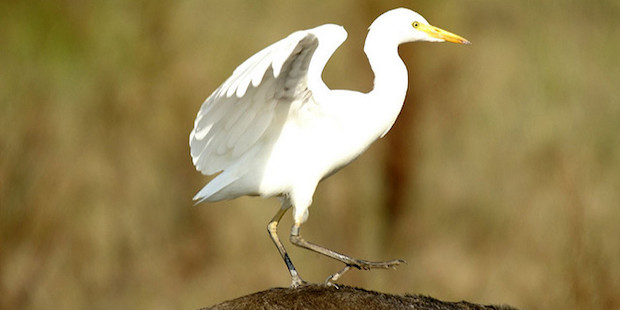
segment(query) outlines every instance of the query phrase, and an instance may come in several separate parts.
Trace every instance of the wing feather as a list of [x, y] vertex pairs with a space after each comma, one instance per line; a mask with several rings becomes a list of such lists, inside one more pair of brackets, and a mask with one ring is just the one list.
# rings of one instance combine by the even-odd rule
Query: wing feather
[[[332, 53], [346, 39], [346, 33], [340, 25], [324, 25], [313, 29], [296, 32], [256, 53], [235, 69], [230, 77], [207, 98], [199, 110], [190, 135], [190, 153], [197, 170], [209, 175], [237, 166], [245, 155], [258, 153], [260, 149], [268, 144], [270, 128], [277, 125], [275, 120], [283, 117], [276, 117], [279, 105], [290, 104], [302, 92], [307, 93], [299, 100], [308, 100], [314, 91], [313, 86], [326, 88], [320, 77], [323, 68]], [[218, 181], [206, 186], [201, 193], [211, 195], [240, 177], [230, 172], [217, 177]], [[197, 199], [208, 197], [198, 193]]]

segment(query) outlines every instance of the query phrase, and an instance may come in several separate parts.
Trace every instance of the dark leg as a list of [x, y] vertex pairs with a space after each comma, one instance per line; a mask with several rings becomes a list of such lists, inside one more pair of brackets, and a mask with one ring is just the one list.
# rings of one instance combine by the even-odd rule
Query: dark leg
[[290, 239], [293, 244], [326, 256], [341, 262], [347, 265], [344, 269], [328, 278], [328, 281], [335, 280], [342, 276], [349, 268], [348, 267], [353, 267], [366, 270], [373, 269], [383, 269], [394, 268], [398, 265], [406, 262], [401, 259], [375, 262], [357, 259], [345, 255], [323, 247], [309, 242], [303, 239], [299, 233], [301, 224], [296, 222], [291, 229]]
[[295, 288], [305, 283], [298, 274], [277, 234], [277, 228], [278, 224], [282, 217], [290, 207], [290, 205], [283, 204], [268, 225], [268, 231], [270, 236], [272, 240], [276, 246], [284, 261], [291, 275], [292, 280], [291, 287]]

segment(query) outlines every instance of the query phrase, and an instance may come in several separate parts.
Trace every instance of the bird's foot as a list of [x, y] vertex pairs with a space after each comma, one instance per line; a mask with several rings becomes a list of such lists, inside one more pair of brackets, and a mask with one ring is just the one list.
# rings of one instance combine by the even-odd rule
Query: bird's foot
[[[354, 267], [361, 270], [380, 269], [385, 269], [396, 268], [397, 266], [406, 262], [405, 260], [399, 259], [392, 260], [386, 261], [380, 261], [376, 262], [363, 260], [359, 259], [351, 259], [351, 261], [346, 263], [347, 267]], [[340, 273], [340, 277], [347, 269], [343, 269]]]
[[342, 275], [348, 271], [351, 267], [350, 265], [346, 265], [343, 269], [338, 272], [327, 277], [327, 278], [324, 283], [327, 286], [333, 287], [337, 289], [339, 289], [339, 287], [337, 284], [333, 283], [338, 280]]
[[301, 286], [307, 285], [308, 283], [302, 279], [299, 275], [294, 275], [296, 276], [292, 276], [291, 288], [297, 288]]
[[378, 269], [382, 269], [397, 268], [395, 267], [406, 262], [405, 260], [399, 259], [387, 261], [383, 261], [375, 262], [357, 259], [351, 259], [342, 270], [329, 276], [325, 281], [324, 285], [334, 287], [337, 289], [340, 287], [334, 283], [336, 281], [349, 270], [353, 267], [362, 270]]

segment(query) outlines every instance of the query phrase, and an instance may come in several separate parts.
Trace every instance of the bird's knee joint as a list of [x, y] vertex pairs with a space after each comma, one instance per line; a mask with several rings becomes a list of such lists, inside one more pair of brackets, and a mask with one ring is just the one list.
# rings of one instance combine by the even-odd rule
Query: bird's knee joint
[[295, 244], [299, 244], [300, 243], [302, 239], [299, 233], [300, 228], [299, 225], [293, 225], [291, 229], [290, 236], [289, 238], [291, 242]]
[[290, 242], [294, 244], [299, 244], [301, 239], [302, 238], [298, 235], [295, 235], [291, 234], [289, 240], [290, 238]]
[[272, 234], [276, 232], [277, 230], [277, 225], [278, 223], [274, 221], [270, 222], [269, 223], [267, 226], [267, 229], [270, 234]]

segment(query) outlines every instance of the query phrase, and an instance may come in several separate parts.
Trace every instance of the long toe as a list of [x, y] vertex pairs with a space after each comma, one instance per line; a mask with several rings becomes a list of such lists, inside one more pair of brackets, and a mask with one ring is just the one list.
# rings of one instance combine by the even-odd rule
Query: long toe
[[405, 263], [406, 263], [406, 261], [401, 259], [394, 259], [396, 260], [384, 261], [380, 261], [376, 262], [361, 260], [356, 260], [351, 264], [347, 264], [355, 268], [367, 270], [370, 269], [385, 269], [394, 268], [399, 265]]

